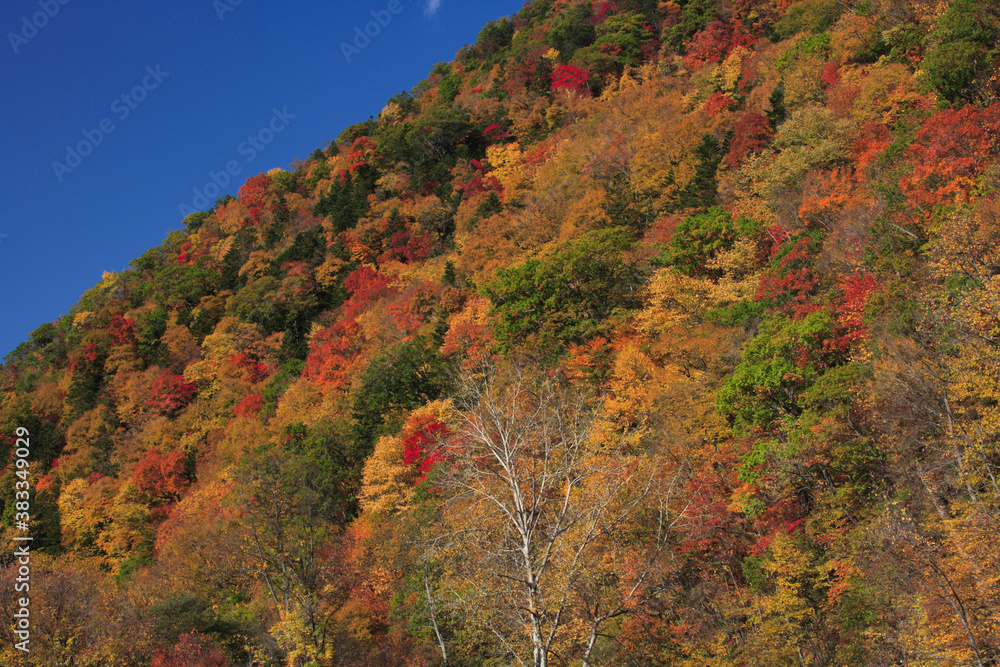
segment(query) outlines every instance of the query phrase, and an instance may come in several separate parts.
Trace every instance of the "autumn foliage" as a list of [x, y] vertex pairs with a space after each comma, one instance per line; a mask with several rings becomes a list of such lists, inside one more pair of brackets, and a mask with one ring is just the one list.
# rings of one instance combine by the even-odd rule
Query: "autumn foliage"
[[183, 375], [174, 374], [168, 370], [162, 370], [153, 381], [150, 388], [150, 397], [148, 402], [150, 406], [164, 415], [170, 416], [175, 415], [188, 404], [197, 392], [197, 386], [186, 381]]
[[900, 186], [915, 205], [923, 207], [964, 201], [975, 184], [975, 179], [996, 155], [996, 143], [1000, 127], [1000, 109], [995, 106], [984, 109], [968, 106], [962, 109], [944, 109], [933, 116], [917, 133], [906, 157], [912, 168], [912, 173], [900, 179]]
[[269, 203], [268, 188], [270, 178], [266, 173], [250, 177], [239, 190], [238, 197], [241, 205], [246, 209], [251, 222], [258, 225], [261, 221], [261, 216]]
[[174, 450], [166, 454], [161, 454], [151, 449], [146, 454], [136, 465], [135, 472], [133, 478], [137, 486], [142, 490], [154, 496], [170, 500], [178, 500], [183, 492], [190, 484], [186, 469], [186, 457], [182, 451]]
[[683, 62], [690, 69], [697, 70], [704, 66], [717, 63], [729, 56], [733, 49], [739, 47], [751, 47], [756, 40], [754, 36], [744, 33], [741, 23], [727, 24], [722, 21], [713, 21], [693, 36], [687, 47]]
[[181, 635], [176, 645], [169, 649], [162, 650], [153, 657], [152, 667], [227, 667], [230, 663], [217, 645], [195, 631]]
[[137, 343], [137, 333], [135, 320], [126, 318], [119, 314], [114, 316], [108, 328], [110, 334], [115, 345], [133, 345]]
[[[474, 42], [373, 115], [288, 167], [249, 177], [237, 194], [187, 218], [156, 247], [101, 281], [61, 318], [37, 328], [0, 368], [0, 443], [6, 446], [0, 496], [0, 609], [13, 619], [19, 503], [30, 501], [32, 652], [37, 665], [344, 667], [414, 665], [640, 665], [652, 667], [1000, 664], [1000, 184], [999, 19], [994, 2], [536, 0], [465, 38]], [[24, 655], [0, 642], [0, 664], [20, 665]]]
[[442, 439], [449, 437], [447, 426], [440, 422], [431, 422], [421, 428], [403, 442], [403, 464], [415, 466], [421, 473], [416, 483], [424, 481], [429, 471], [438, 463], [445, 460], [445, 456], [441, 453], [436, 445]]
[[590, 96], [590, 90], [587, 82], [590, 75], [587, 71], [571, 65], [562, 65], [555, 69], [552, 75], [552, 91], [567, 91], [583, 96]]
[[773, 131], [767, 118], [763, 114], [750, 112], [744, 115], [736, 125], [733, 131], [733, 137], [730, 142], [730, 149], [722, 162], [729, 168], [734, 169], [740, 166], [743, 161], [768, 146], [773, 136]]
[[261, 396], [254, 394], [250, 394], [243, 398], [238, 405], [234, 407], [233, 412], [236, 417], [240, 417], [251, 418], [256, 416], [263, 408], [265, 404]]

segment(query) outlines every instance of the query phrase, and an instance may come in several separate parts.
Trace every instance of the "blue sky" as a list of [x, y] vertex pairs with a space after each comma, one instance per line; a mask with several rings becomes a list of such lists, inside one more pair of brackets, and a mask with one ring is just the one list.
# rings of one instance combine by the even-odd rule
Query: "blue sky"
[[[56, 0], [5, 0], [0, 15], [0, 157], [0, 359], [18, 345], [40, 324], [59, 318], [107, 271], [118, 271], [181, 225], [180, 205], [194, 205], [196, 196], [235, 160], [241, 171], [221, 192], [234, 194], [250, 175], [289, 164], [332, 141], [344, 127], [377, 114], [389, 97], [419, 83], [437, 62], [452, 60], [458, 49], [474, 40], [485, 22], [519, 11], [524, 0], [304, 0], [290, 3], [271, 0], [171, 0], [167, 2]], [[353, 45], [358, 30], [378, 18], [377, 36]]]

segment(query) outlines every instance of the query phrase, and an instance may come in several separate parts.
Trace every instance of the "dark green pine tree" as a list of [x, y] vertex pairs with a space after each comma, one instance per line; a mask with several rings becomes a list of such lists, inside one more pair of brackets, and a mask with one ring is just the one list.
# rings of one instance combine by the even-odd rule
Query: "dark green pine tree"
[[767, 113], [767, 117], [773, 129], [775, 129], [787, 119], [787, 112], [784, 101], [784, 89], [782, 84], [777, 84], [769, 97], [769, 103], [771, 108]]
[[696, 165], [694, 178], [679, 192], [676, 202], [671, 208], [676, 211], [691, 208], [707, 208], [716, 205], [718, 191], [717, 170], [728, 149], [728, 140], [721, 142], [714, 136], [710, 134], [705, 134], [695, 152]]

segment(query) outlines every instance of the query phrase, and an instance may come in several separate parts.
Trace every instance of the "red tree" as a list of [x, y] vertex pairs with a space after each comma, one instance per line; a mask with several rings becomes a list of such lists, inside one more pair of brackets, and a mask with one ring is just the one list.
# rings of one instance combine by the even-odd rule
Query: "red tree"
[[777, 260], [775, 267], [761, 275], [755, 299], [759, 302], [771, 302], [775, 310], [783, 312], [798, 320], [818, 311], [822, 307], [812, 302], [819, 280], [813, 272], [810, 251], [811, 238], [807, 237], [793, 241], [789, 239], [780, 245], [776, 242], [771, 255], [783, 252]]
[[604, 0], [600, 5], [597, 11], [591, 19], [591, 23], [596, 26], [603, 24], [607, 19], [608, 17], [619, 13], [620, 9], [616, 0]]
[[152, 667], [229, 667], [228, 660], [216, 644], [199, 633], [193, 631], [181, 635], [176, 645], [169, 649], [162, 650], [155, 655], [152, 662]]
[[840, 352], [846, 351], [852, 344], [864, 340], [866, 336], [864, 317], [867, 304], [871, 296], [882, 286], [870, 273], [852, 275], [841, 280], [840, 287], [843, 294], [843, 302], [835, 310], [840, 325], [839, 336], [831, 341], [829, 346], [835, 351]]
[[426, 232], [414, 234], [407, 228], [398, 231], [391, 235], [387, 244], [387, 249], [377, 258], [378, 262], [383, 263], [394, 260], [406, 263], [423, 260], [429, 255], [432, 248], [432, 239], [430, 234]]
[[351, 164], [349, 171], [353, 173], [362, 166], [381, 158], [377, 150], [375, 143], [368, 137], [359, 137], [354, 141], [348, 158]]
[[403, 461], [404, 465], [416, 465], [422, 473], [416, 484], [424, 481], [428, 473], [436, 463], [446, 459], [437, 449], [434, 444], [440, 440], [448, 437], [449, 433], [445, 425], [437, 420], [429, 423], [404, 441], [404, 450]]
[[250, 394], [243, 399], [238, 405], [234, 407], [234, 415], [237, 417], [243, 417], [252, 418], [257, 416], [264, 406], [264, 401], [262, 397], [256, 394]]
[[589, 97], [591, 93], [588, 82], [590, 75], [589, 71], [570, 65], [561, 65], [553, 71], [551, 88], [553, 92], [561, 90], [570, 91], [585, 97]]
[[727, 24], [721, 21], [715, 21], [694, 35], [686, 48], [686, 54], [683, 59], [684, 66], [690, 70], [697, 70], [705, 64], [714, 64], [726, 58], [736, 46], [750, 47], [756, 40], [754, 36], [743, 33], [741, 23]]
[[250, 177], [240, 189], [238, 193], [239, 202], [247, 209], [251, 221], [255, 224], [260, 223], [260, 217], [264, 210], [269, 198], [268, 187], [270, 183], [270, 177], [266, 174], [258, 174], [258, 175]]
[[[487, 166], [477, 159], [470, 160], [470, 166], [474, 169], [474, 174], [467, 184], [462, 185], [461, 182], [456, 183], [456, 188], [462, 190], [464, 196], [469, 197], [479, 193], [490, 191], [494, 191], [502, 195], [503, 187], [497, 178], [488, 172]], [[499, 126], [491, 124], [490, 128], [498, 128]]]
[[174, 416], [188, 404], [197, 392], [196, 385], [187, 383], [182, 375], [176, 375], [167, 370], [163, 370], [151, 385], [149, 405], [165, 416]]
[[877, 122], [870, 122], [857, 132], [852, 139], [852, 156], [856, 163], [856, 171], [861, 174], [866, 173], [869, 166], [877, 160], [885, 149], [890, 145], [893, 137], [891, 131], [884, 124]]
[[929, 120], [917, 134], [906, 156], [913, 167], [912, 173], [900, 179], [900, 186], [914, 205], [926, 208], [936, 205], [953, 203], [967, 200], [976, 178], [996, 153], [997, 139], [1000, 134], [1000, 104], [982, 110], [971, 105], [959, 110], [951, 109], [942, 110]]
[[239, 376], [244, 380], [252, 384], [258, 383], [267, 378], [273, 369], [269, 366], [263, 363], [258, 361], [253, 357], [244, 352], [238, 352], [230, 357], [228, 360], [231, 365], [237, 369]]
[[351, 293], [351, 297], [345, 304], [345, 309], [348, 318], [352, 319], [365, 310], [367, 306], [393, 291], [391, 285], [393, 278], [383, 274], [377, 270], [362, 264], [345, 279], [345, 286]]
[[137, 343], [136, 324], [135, 320], [126, 318], [121, 315], [115, 315], [107, 329], [111, 336], [114, 345], [133, 345]]
[[736, 101], [724, 93], [716, 92], [708, 98], [703, 106], [703, 110], [709, 115], [713, 117], [717, 116], [722, 111], [734, 108], [738, 105]]
[[748, 113], [742, 117], [735, 127], [730, 145], [730, 150], [723, 160], [724, 165], [731, 169], [738, 168], [746, 158], [763, 149], [768, 145], [773, 136], [773, 131], [767, 118], [760, 113]]
[[179, 500], [182, 493], [190, 484], [185, 465], [186, 457], [181, 450], [174, 450], [167, 454], [160, 454], [154, 449], [150, 449], [146, 456], [137, 463], [133, 476], [133, 480], [140, 489], [154, 496], [173, 501]]
[[498, 124], [491, 124], [484, 129], [483, 133], [486, 138], [493, 141], [500, 141], [510, 139], [510, 133]]
[[70, 362], [69, 369], [71, 373], [83, 372], [81, 373], [96, 372], [99, 370], [97, 362], [98, 356], [98, 349], [96, 343], [89, 343], [78, 356]]
[[338, 322], [331, 327], [317, 333], [313, 339], [311, 348], [303, 374], [305, 378], [324, 387], [339, 388], [348, 386], [351, 380], [350, 367], [361, 350], [357, 335], [361, 328], [352, 320]]

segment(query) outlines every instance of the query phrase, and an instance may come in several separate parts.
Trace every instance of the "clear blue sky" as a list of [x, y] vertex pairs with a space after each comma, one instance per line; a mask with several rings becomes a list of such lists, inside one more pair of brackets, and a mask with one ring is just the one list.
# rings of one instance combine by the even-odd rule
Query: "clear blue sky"
[[[118, 271], [181, 225], [180, 204], [192, 204], [195, 188], [202, 188], [232, 160], [239, 160], [243, 172], [223, 191], [234, 195], [247, 176], [288, 164], [333, 140], [344, 127], [377, 114], [389, 97], [419, 83], [437, 62], [452, 60], [458, 49], [474, 40], [485, 22], [519, 11], [524, 0], [396, 0], [398, 13], [388, 13], [392, 0], [298, 0], [169, 0], [165, 2], [58, 0], [4, 0], [0, 13], [0, 189], [0, 358], [16, 347], [40, 324], [59, 318], [107, 271]], [[355, 39], [355, 29], [373, 20], [372, 12], [388, 24], [348, 63], [340, 44]], [[270, 125], [275, 109], [296, 116], [258, 153], [243, 142]], [[105, 133], [89, 155], [67, 156], [67, 145], [86, 149]]]

